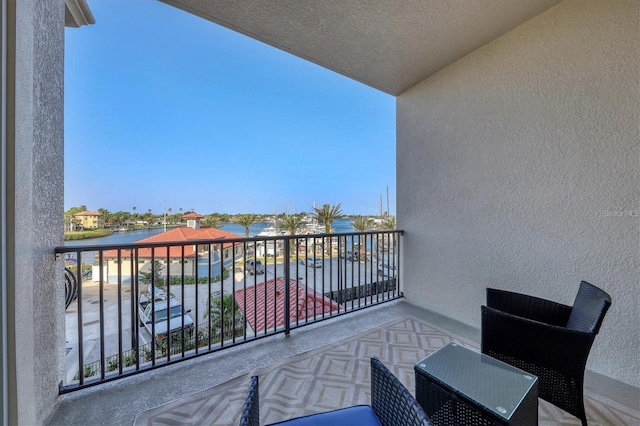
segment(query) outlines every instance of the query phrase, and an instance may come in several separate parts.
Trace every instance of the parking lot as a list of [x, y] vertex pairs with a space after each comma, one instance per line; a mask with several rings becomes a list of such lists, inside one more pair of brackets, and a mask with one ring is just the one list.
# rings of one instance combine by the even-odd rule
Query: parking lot
[[[83, 356], [85, 364], [99, 360], [101, 351], [100, 336], [104, 336], [103, 343], [105, 356], [118, 354], [120, 345], [124, 352], [136, 344], [133, 339], [137, 325], [131, 321], [132, 294], [130, 284], [122, 284], [119, 297], [117, 284], [103, 284], [101, 299], [99, 284], [88, 280], [83, 282], [81, 291]], [[249, 287], [279, 277], [284, 277], [284, 264], [266, 264], [264, 274], [249, 275], [238, 269], [222, 282], [169, 287], [170, 291], [189, 313], [192, 320], [198, 324], [205, 324], [209, 294], [230, 294], [237, 290]], [[377, 280], [377, 270], [371, 270], [371, 263], [356, 262], [335, 259], [322, 261], [322, 267], [313, 267], [294, 262], [290, 266], [290, 277], [304, 283], [315, 292], [326, 293], [333, 290], [366, 284]], [[78, 343], [79, 339], [78, 320], [78, 302], [74, 301], [66, 310], [67, 381], [71, 380], [78, 370]], [[151, 342], [151, 336], [145, 327], [139, 327], [140, 345]]]

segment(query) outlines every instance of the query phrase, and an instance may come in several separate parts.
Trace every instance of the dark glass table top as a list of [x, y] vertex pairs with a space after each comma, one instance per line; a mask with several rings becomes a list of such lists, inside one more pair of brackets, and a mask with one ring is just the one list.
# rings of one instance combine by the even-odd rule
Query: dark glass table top
[[415, 364], [415, 369], [440, 383], [445, 384], [508, 421], [537, 380], [537, 377], [486, 355], [478, 353], [454, 343], [449, 343]]

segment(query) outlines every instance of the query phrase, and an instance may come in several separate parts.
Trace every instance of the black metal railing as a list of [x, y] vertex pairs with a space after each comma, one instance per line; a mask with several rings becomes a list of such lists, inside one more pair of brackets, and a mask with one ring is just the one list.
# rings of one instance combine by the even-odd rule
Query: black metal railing
[[75, 274], [73, 270], [67, 267], [64, 268], [65, 286], [65, 309], [67, 309], [72, 302], [77, 298], [78, 286], [78, 282]]
[[138, 373], [278, 333], [289, 334], [292, 329], [403, 297], [400, 285], [400, 241], [403, 231], [376, 231], [372, 232], [183, 241], [181, 242], [59, 247], [54, 250], [58, 257], [65, 260], [67, 372], [59, 392], [64, 393]]

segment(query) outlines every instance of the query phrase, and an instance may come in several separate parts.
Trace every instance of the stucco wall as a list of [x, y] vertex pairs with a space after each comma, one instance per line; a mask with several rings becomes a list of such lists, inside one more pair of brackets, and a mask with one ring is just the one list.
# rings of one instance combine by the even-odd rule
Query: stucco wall
[[592, 350], [587, 368], [635, 386], [640, 386], [639, 347], [639, 202], [640, 198], [639, 101], [639, 3], [635, 1], [571, 1], [567, 0], [450, 66], [402, 94], [397, 100], [398, 164], [398, 226], [406, 231], [404, 253], [406, 297], [411, 302], [479, 328], [485, 286], [504, 288], [571, 304], [581, 279], [604, 288], [613, 297], [613, 305]]
[[13, 246], [7, 249], [12, 259], [14, 320], [11, 324], [16, 346], [11, 349], [15, 365], [15, 389], [10, 389], [18, 417], [11, 420], [20, 424], [42, 424], [53, 408], [58, 398], [58, 384], [62, 377], [64, 357], [64, 291], [60, 265], [55, 262], [53, 248], [62, 243], [63, 193], [63, 72], [64, 46], [64, 2], [57, 0], [19, 0], [15, 4], [15, 139], [9, 142], [15, 151], [14, 168], [8, 170], [13, 187], [8, 189], [8, 197], [13, 198], [14, 207], [8, 217], [8, 226], [14, 230]]

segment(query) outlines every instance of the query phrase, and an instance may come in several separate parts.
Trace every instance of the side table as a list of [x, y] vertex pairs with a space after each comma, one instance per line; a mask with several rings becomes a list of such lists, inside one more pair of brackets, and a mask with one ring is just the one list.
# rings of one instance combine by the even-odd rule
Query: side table
[[455, 343], [449, 343], [414, 365], [416, 384], [416, 399], [434, 425], [502, 425], [534, 426], [538, 424], [538, 378], [526, 372], [483, 354], [472, 351]]

